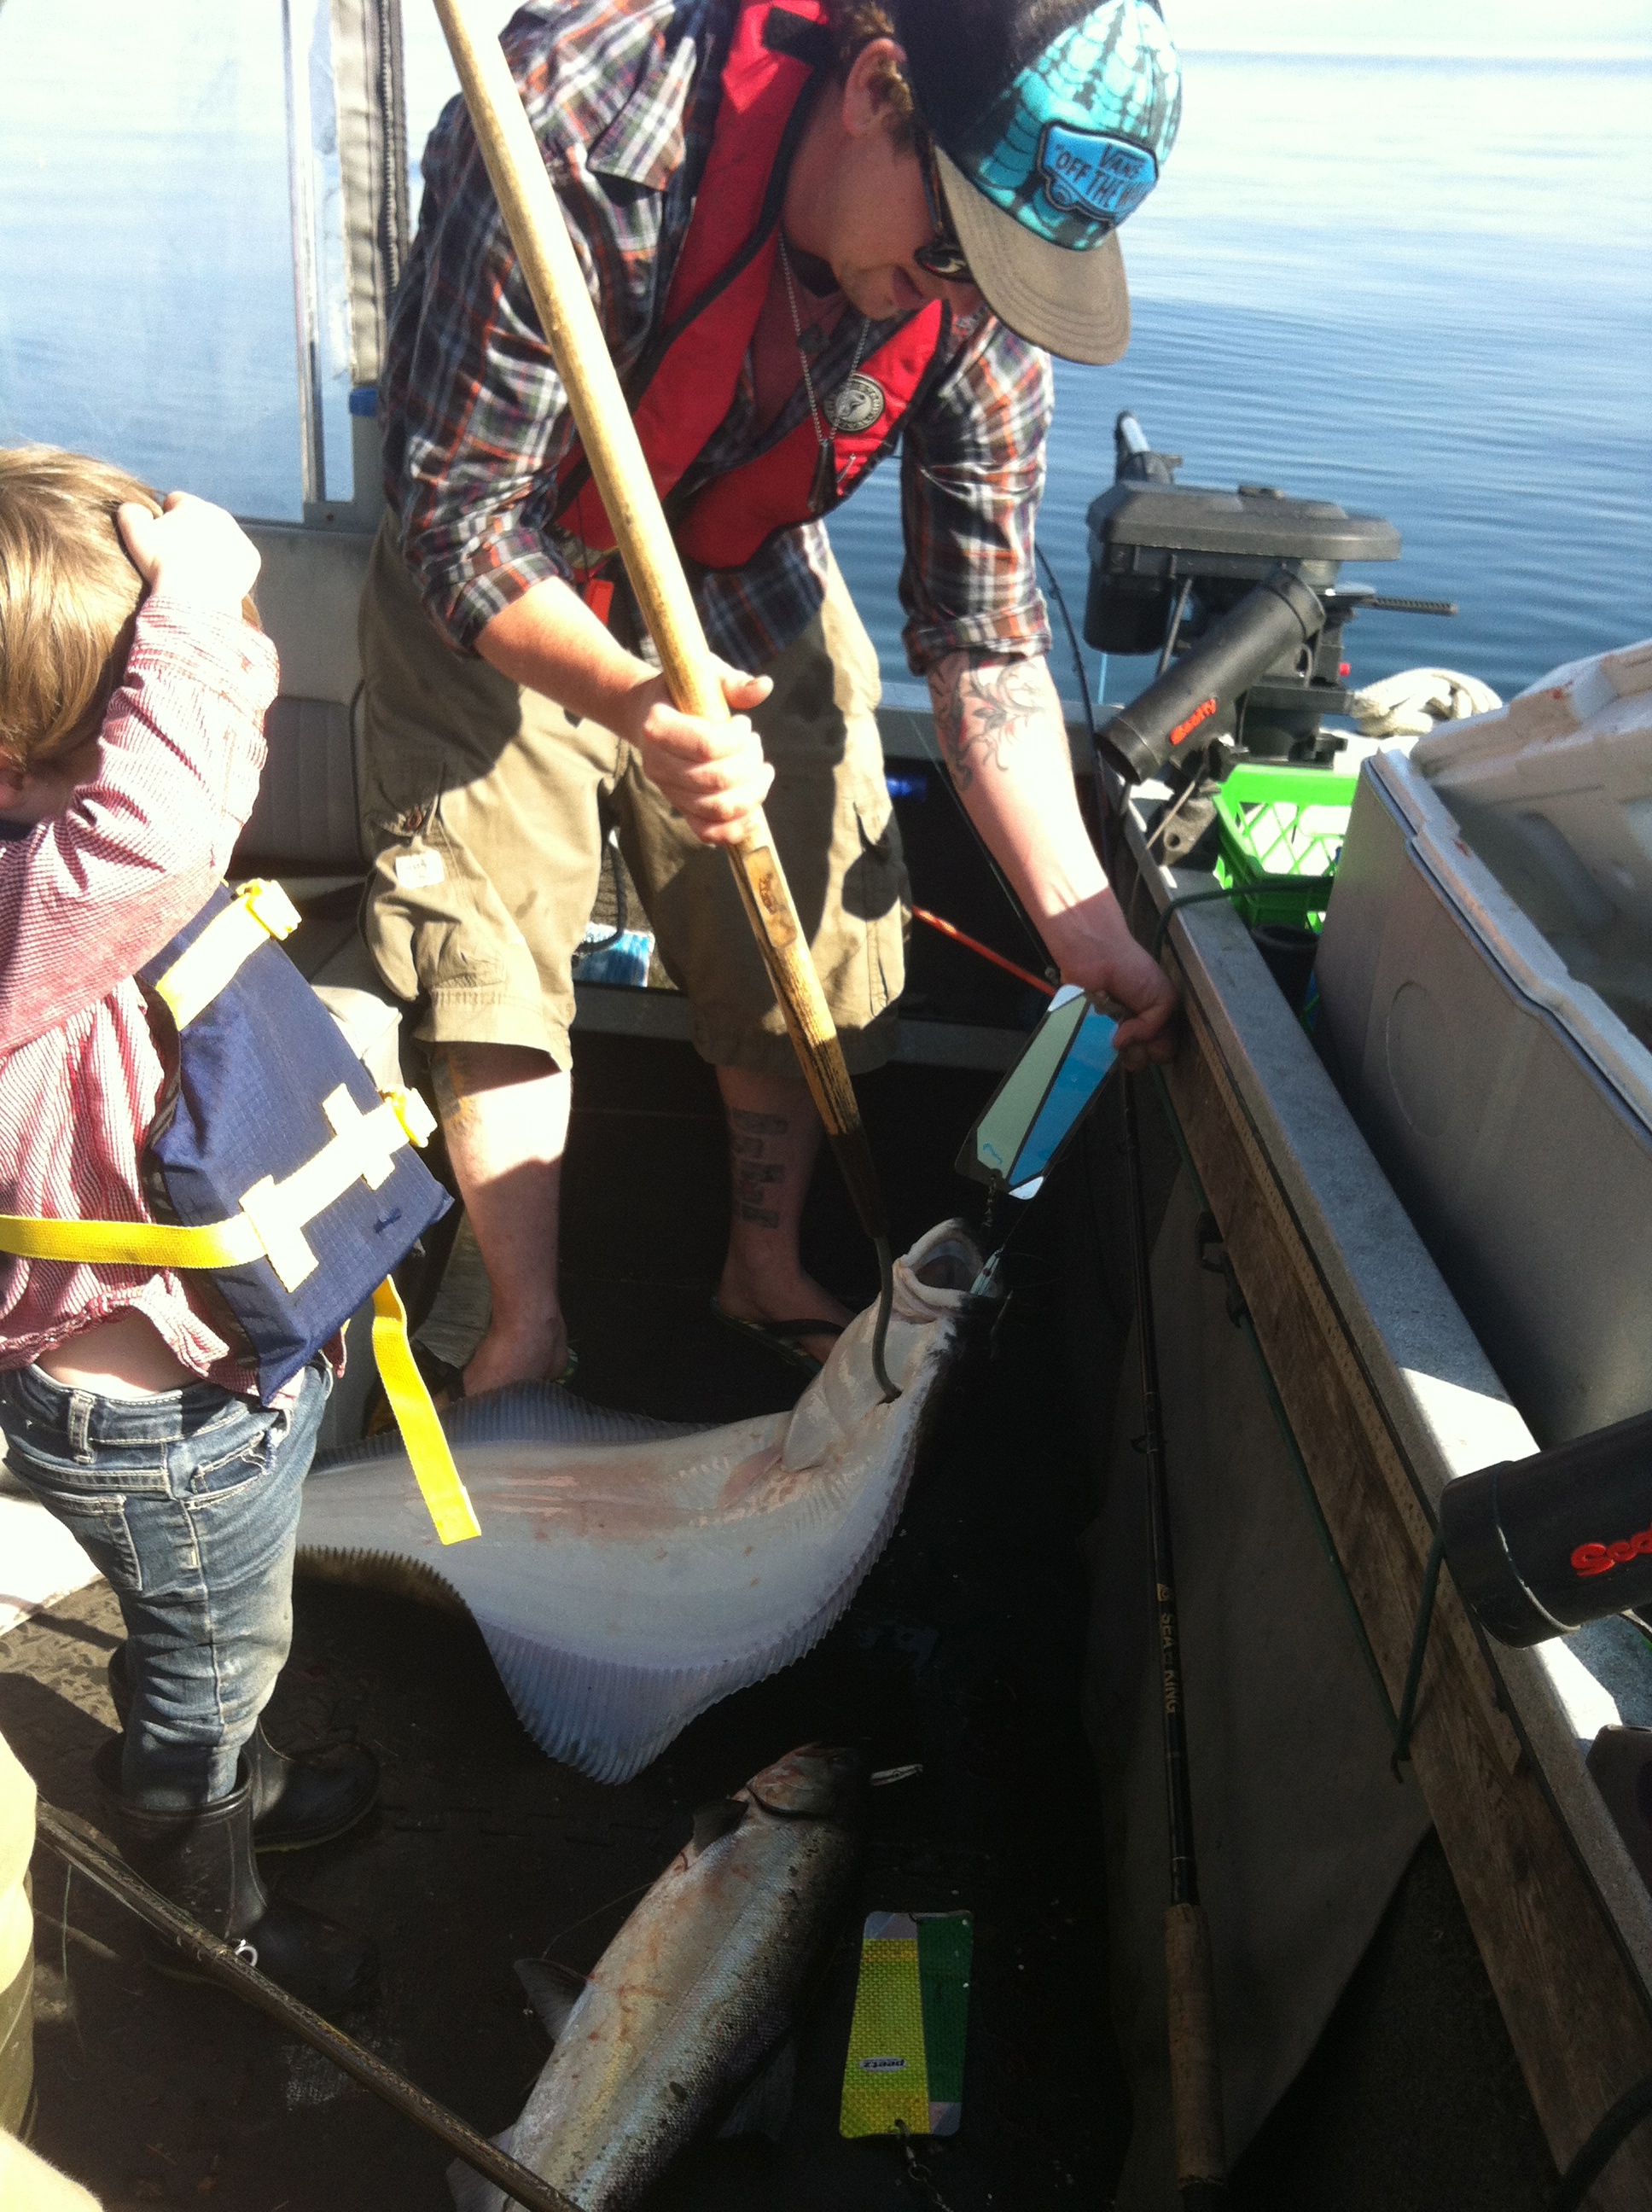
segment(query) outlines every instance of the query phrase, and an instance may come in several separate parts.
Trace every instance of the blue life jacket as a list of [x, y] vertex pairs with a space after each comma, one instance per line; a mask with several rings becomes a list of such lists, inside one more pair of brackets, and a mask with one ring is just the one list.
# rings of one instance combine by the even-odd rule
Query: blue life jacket
[[211, 1279], [252, 1345], [264, 1403], [355, 1313], [452, 1201], [413, 1151], [435, 1125], [416, 1093], [380, 1094], [319, 997], [276, 942], [299, 919], [276, 885], [253, 884], [236, 897], [222, 885], [198, 915], [138, 972], [170, 1076], [144, 1150], [146, 1191], [156, 1218], [196, 1228], [240, 1218], [255, 1224], [263, 1255], [210, 1270]]

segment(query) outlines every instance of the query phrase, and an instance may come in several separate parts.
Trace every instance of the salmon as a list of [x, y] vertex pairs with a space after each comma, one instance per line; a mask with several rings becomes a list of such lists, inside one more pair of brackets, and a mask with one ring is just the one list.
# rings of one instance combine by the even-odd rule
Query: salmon
[[[698, 1815], [695, 1836], [653, 1885], [563, 2009], [536, 1987], [532, 1961], [518, 1969], [557, 2035], [554, 2050], [514, 2126], [498, 2139], [501, 2147], [587, 2212], [624, 2212], [690, 2140], [720, 2117], [768, 2059], [770, 2081], [784, 2073], [770, 2054], [790, 2051], [785, 2039], [805, 1978], [840, 1923], [859, 1849], [865, 1773], [858, 1753], [808, 1745], [761, 1771], [730, 1800]], [[508, 2200], [498, 2187], [458, 2162], [447, 2176], [459, 2212], [503, 2212]]]

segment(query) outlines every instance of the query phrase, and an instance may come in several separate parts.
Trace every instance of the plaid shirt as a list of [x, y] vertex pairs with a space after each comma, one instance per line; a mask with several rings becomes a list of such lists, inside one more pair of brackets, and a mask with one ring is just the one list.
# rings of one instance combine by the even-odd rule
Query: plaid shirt
[[[452, 643], [468, 651], [489, 618], [545, 578], [580, 579], [580, 544], [554, 522], [556, 469], [575, 440], [572, 418], [459, 99], [445, 110], [427, 146], [419, 231], [393, 307], [383, 388], [386, 495], [402, 526], [404, 548], [432, 617]], [[529, 0], [502, 40], [572, 232], [622, 381], [658, 327], [711, 145], [737, 0]], [[1050, 635], [1035, 571], [1034, 531], [1054, 397], [1049, 360], [986, 313], [948, 328], [940, 357], [903, 425], [902, 498], [906, 555], [901, 583], [908, 661], [919, 674], [958, 647], [1016, 658], [1047, 653]], [[824, 525], [814, 521], [779, 534], [741, 570], [704, 575], [695, 591], [712, 647], [736, 666], [759, 669], [800, 633], [821, 603], [829, 553]], [[802, 381], [777, 418], [759, 434], [749, 359], [727, 418], [683, 481], [683, 494], [780, 441], [808, 412]], [[844, 314], [812, 368], [819, 391], [833, 392], [850, 372], [861, 319]], [[870, 326], [867, 352], [902, 326], [899, 317]]]

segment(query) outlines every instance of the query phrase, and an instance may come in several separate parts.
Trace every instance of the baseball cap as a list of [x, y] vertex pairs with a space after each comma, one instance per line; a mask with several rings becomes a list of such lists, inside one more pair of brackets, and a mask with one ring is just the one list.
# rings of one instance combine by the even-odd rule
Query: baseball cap
[[999, 317], [1026, 338], [1069, 359], [1101, 364], [1119, 359], [1129, 341], [1130, 305], [1116, 229], [1151, 191], [1175, 139], [1181, 109], [1181, 61], [1153, 0], [894, 0], [890, 10], [917, 106], [933, 138], [949, 214], [977, 284]]

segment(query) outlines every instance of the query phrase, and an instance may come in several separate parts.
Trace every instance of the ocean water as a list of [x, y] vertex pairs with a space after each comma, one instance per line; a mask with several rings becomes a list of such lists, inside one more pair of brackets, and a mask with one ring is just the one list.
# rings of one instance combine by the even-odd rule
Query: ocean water
[[[1264, 482], [1387, 516], [1403, 532], [1403, 559], [1366, 574], [1382, 591], [1460, 602], [1456, 621], [1368, 613], [1349, 634], [1357, 682], [1419, 662], [1461, 667], [1508, 694], [1564, 660], [1652, 633], [1652, 52], [1637, 58], [1266, 55], [1190, 52], [1183, 132], [1162, 185], [1123, 234], [1135, 312], [1130, 353], [1107, 370], [1057, 365], [1058, 408], [1039, 538], [1080, 619], [1085, 579], [1084, 507], [1111, 477], [1111, 422], [1127, 405], [1193, 483]], [[4, 0], [0, 11], [0, 442], [35, 437], [111, 454], [149, 476], [267, 517], [298, 513], [298, 418], [279, 12], [272, 0], [177, 0], [139, 11], [120, 0]], [[896, 586], [902, 556], [894, 469], [872, 480], [833, 525], [834, 540], [893, 685], [908, 683]], [[408, 9], [416, 146], [452, 83], [422, 10]], [[330, 484], [342, 489], [346, 341], [336, 308], [328, 325]], [[1116, 660], [1105, 674], [1108, 698], [1127, 697], [1149, 671]], [[1077, 690], [1060, 644], [1060, 688]]]
[[[1113, 477], [1111, 425], [1121, 407], [1133, 409], [1157, 447], [1184, 455], [1187, 483], [1263, 483], [1387, 517], [1402, 532], [1402, 559], [1357, 574], [1394, 594], [1458, 601], [1455, 620], [1369, 612], [1346, 633], [1356, 683], [1412, 665], [1446, 665], [1479, 675], [1505, 696], [1565, 660], [1652, 633], [1652, 64], [1198, 54], [1188, 56], [1185, 120], [1163, 182], [1121, 234], [1134, 311], [1132, 344], [1122, 362], [1104, 369], [1057, 363], [1058, 404], [1039, 537], [1079, 623], [1087, 571], [1084, 511]], [[834, 539], [892, 673], [902, 659], [894, 604], [900, 539], [892, 483], [874, 483], [834, 526]], [[1127, 698], [1151, 669], [1114, 661], [1106, 695]]]

